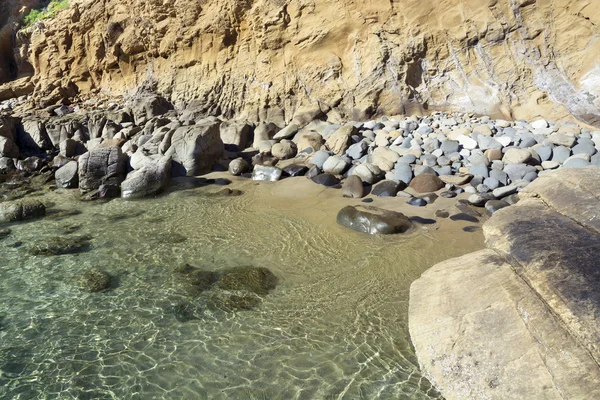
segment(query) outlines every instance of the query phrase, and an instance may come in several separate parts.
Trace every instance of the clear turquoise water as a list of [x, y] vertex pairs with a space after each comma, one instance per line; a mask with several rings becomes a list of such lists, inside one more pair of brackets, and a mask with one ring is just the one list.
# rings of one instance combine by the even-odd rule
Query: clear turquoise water
[[[0, 242], [0, 399], [187, 399], [216, 398], [249, 399], [437, 399], [439, 395], [421, 375], [407, 329], [409, 284], [434, 263], [481, 247], [479, 234], [422, 228], [408, 236], [378, 237], [359, 234], [336, 226], [330, 197], [308, 201], [272, 200], [269, 186], [246, 183], [242, 197], [207, 197], [210, 188], [178, 190], [156, 199], [132, 202], [117, 200], [102, 204], [80, 203], [69, 192], [48, 194], [42, 200], [58, 204], [51, 209], [78, 210], [82, 213], [61, 219], [48, 218], [11, 226], [12, 234]], [[255, 310], [234, 312], [204, 310], [200, 301], [186, 293], [173, 270], [186, 263], [212, 271], [246, 264], [267, 267], [279, 277], [279, 286]], [[59, 235], [92, 235], [90, 250], [79, 254], [35, 257], [27, 252], [31, 243]], [[100, 267], [117, 278], [119, 286], [106, 293], [83, 292], [74, 278], [91, 267]], [[197, 306], [197, 320], [180, 322], [171, 310], [177, 303]]]

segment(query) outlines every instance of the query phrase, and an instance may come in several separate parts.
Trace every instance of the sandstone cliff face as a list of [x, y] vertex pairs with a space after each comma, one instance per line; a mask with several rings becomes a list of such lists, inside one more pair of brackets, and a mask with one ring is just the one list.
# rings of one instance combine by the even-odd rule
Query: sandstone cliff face
[[208, 113], [258, 120], [288, 121], [300, 110], [324, 111], [331, 120], [360, 119], [376, 114], [396, 114], [435, 109], [458, 110], [517, 118], [530, 118], [539, 115], [559, 119], [571, 114], [594, 125], [600, 125], [600, 4], [593, 0], [291, 0], [102, 0], [71, 0], [72, 8], [18, 36], [17, 63], [22, 71], [32, 67], [37, 97], [50, 102], [62, 96], [91, 93], [101, 90], [111, 95], [128, 93], [143, 84], [153, 84], [178, 105], [194, 101]]
[[14, 39], [15, 33], [18, 28], [18, 23], [22, 18], [23, 15], [31, 9], [31, 7], [35, 7], [39, 4], [39, 0], [2, 0], [0, 3], [0, 83], [11, 80], [17, 77], [17, 69], [13, 53], [13, 48], [15, 45]]

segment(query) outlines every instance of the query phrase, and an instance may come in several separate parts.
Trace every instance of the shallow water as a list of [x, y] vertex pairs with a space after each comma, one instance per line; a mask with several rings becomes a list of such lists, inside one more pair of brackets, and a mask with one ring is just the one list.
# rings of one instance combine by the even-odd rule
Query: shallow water
[[[47, 194], [42, 200], [59, 204], [52, 209], [80, 210], [81, 214], [13, 225], [11, 235], [0, 242], [0, 398], [13, 399], [197, 399], [202, 398], [275, 399], [439, 398], [438, 392], [421, 376], [407, 330], [409, 284], [434, 263], [483, 247], [480, 230], [470, 234], [461, 229], [471, 223], [446, 220], [419, 226], [412, 234], [381, 237], [358, 234], [335, 224], [335, 211], [358, 200], [341, 199], [338, 190], [320, 188], [299, 177], [274, 184], [234, 183], [246, 193], [238, 197], [216, 197], [206, 195], [220, 188], [204, 187], [174, 191], [159, 198], [133, 202], [117, 200], [101, 204], [80, 203], [70, 191]], [[232, 312], [205, 309], [200, 298], [193, 297], [185, 290], [173, 269], [186, 264], [214, 271], [244, 265], [268, 267], [279, 279], [279, 286], [265, 297], [256, 310]], [[89, 250], [79, 254], [34, 257], [27, 251], [32, 242], [59, 235], [92, 235]], [[116, 277], [119, 286], [106, 293], [88, 293], [81, 290], [74, 278], [91, 267], [99, 267]], [[193, 308], [195, 319], [183, 323], [172, 312], [178, 304]], [[377, 200], [374, 205], [400, 203], [401, 199]]]

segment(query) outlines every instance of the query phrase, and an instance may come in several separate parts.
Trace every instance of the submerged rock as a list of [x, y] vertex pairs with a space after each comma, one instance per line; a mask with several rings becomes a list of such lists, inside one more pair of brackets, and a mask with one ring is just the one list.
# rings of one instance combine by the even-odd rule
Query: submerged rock
[[16, 222], [17, 221], [25, 220], [42, 217], [46, 214], [46, 208], [42, 203], [36, 200], [20, 200], [16, 201], [11, 201], [0, 203], [0, 223]]
[[278, 281], [277, 277], [268, 269], [263, 267], [244, 266], [240, 267], [236, 267], [225, 271], [219, 278], [217, 285], [218, 288], [226, 290], [246, 290], [261, 295], [266, 295], [272, 290], [276, 288]]
[[336, 219], [339, 224], [359, 232], [371, 234], [385, 234], [404, 233], [412, 228], [412, 223], [408, 217], [401, 213], [382, 209], [377, 207], [369, 206], [347, 206], [339, 211]]
[[33, 255], [43, 255], [48, 256], [79, 253], [88, 250], [89, 248], [91, 237], [86, 235], [87, 236], [61, 236], [49, 238], [31, 246], [29, 252]]
[[110, 288], [112, 282], [112, 278], [109, 274], [102, 270], [96, 268], [92, 268], [84, 273], [80, 276], [78, 278], [81, 289], [91, 292], [99, 292], [104, 291]]

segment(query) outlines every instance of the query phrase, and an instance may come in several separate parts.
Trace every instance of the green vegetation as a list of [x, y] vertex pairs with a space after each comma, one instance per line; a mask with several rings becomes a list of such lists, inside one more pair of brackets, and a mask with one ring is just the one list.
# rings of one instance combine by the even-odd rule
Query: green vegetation
[[37, 9], [32, 9], [29, 13], [24, 19], [24, 23], [26, 27], [32, 26], [32, 25], [41, 20], [54, 17], [58, 11], [66, 9], [69, 7], [69, 0], [50, 0], [43, 8]]

